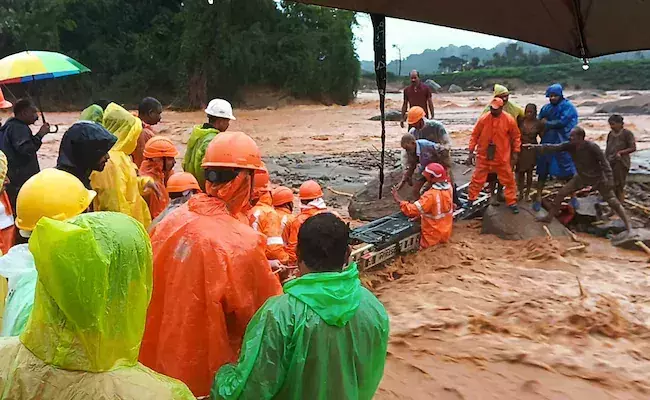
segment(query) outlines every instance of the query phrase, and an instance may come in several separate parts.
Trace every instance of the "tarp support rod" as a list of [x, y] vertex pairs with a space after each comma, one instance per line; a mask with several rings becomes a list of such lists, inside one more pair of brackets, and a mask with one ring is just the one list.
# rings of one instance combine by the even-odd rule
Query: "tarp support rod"
[[385, 23], [386, 19], [385, 15], [377, 14], [371, 14], [371, 18], [373, 26], [374, 36], [374, 46], [375, 64], [376, 80], [378, 89], [381, 127], [381, 154], [379, 176], [379, 200], [383, 196], [385, 153], [386, 136], [385, 123], [385, 104], [386, 82], [386, 46]]

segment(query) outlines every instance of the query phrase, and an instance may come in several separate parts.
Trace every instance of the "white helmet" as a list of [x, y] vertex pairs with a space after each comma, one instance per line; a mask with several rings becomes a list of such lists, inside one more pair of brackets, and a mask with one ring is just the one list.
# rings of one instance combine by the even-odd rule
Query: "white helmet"
[[232, 120], [236, 120], [233, 114], [232, 106], [228, 101], [221, 99], [212, 99], [205, 110], [206, 114], [216, 117], [220, 118], [224, 118]]

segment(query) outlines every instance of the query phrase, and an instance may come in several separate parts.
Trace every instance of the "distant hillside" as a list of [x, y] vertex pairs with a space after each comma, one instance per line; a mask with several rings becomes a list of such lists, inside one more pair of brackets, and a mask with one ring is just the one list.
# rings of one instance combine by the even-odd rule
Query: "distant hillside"
[[[506, 48], [511, 42], [503, 42], [491, 49], [487, 49], [479, 47], [459, 46], [452, 45], [433, 50], [429, 49], [420, 54], [410, 55], [402, 61], [402, 75], [408, 75], [409, 71], [416, 69], [424, 74], [433, 74], [439, 72], [439, 64], [442, 58], [455, 56], [469, 60], [476, 57], [480, 59], [481, 63], [492, 59], [494, 53], [504, 54]], [[623, 53], [597, 58], [593, 60], [594, 62], [607, 61], [622, 61], [631, 60], [650, 59], [650, 51]], [[546, 48], [518, 41], [518, 45], [522, 47], [525, 53], [531, 52], [536, 53], [543, 53], [548, 51]], [[374, 72], [374, 65], [372, 61], [361, 61], [361, 67], [363, 71]], [[388, 66], [388, 71], [397, 74], [398, 70], [398, 61], [391, 61]]]

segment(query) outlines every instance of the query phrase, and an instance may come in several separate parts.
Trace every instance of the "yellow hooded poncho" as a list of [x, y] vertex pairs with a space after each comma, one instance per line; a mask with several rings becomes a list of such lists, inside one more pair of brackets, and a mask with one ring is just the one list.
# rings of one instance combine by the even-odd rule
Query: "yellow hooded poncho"
[[152, 293], [152, 250], [146, 231], [133, 219], [120, 213], [90, 213], [62, 222], [46, 218], [41, 219], [33, 232], [29, 245], [38, 273], [34, 307], [26, 328], [21, 337], [0, 338], [0, 391], [3, 399], [42, 399], [59, 400], [82, 399], [193, 399], [191, 392], [184, 384], [174, 379], [158, 374], [138, 363], [137, 359], [144, 330], [146, 312]]
[[98, 193], [94, 201], [94, 211], [112, 211], [121, 212], [134, 218], [147, 227], [151, 224], [151, 216], [147, 205], [142, 196], [144, 185], [153, 180], [148, 177], [138, 177], [136, 167], [129, 155], [135, 150], [138, 138], [142, 130], [142, 122], [119, 105], [111, 102], [104, 112], [103, 124], [108, 131], [112, 133], [119, 139], [109, 152], [110, 158], [102, 172], [93, 172], [91, 176], [91, 186]]
[[[517, 122], [519, 118], [524, 118], [525, 114], [524, 109], [516, 103], [510, 100], [504, 105], [503, 111], [511, 115]], [[500, 95], [509, 94], [509, 90], [504, 86], [499, 84], [495, 84], [494, 89], [493, 97], [502, 96]], [[490, 111], [489, 104], [484, 110], [483, 114], [484, 114]]]

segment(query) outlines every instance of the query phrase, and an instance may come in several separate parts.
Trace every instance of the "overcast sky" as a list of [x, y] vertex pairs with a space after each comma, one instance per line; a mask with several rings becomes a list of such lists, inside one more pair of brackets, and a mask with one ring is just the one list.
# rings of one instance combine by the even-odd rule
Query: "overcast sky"
[[[425, 49], [435, 49], [453, 44], [458, 46], [465, 45], [477, 47], [491, 48], [506, 40], [498, 37], [443, 27], [397, 19], [387, 18], [386, 30], [387, 52], [388, 61], [398, 58], [398, 51], [392, 47], [394, 43], [402, 48], [402, 57], [405, 58], [409, 55], [422, 53]], [[356, 46], [360, 60], [374, 60], [373, 43], [373, 30], [370, 18], [367, 14], [357, 13], [359, 25], [355, 28]]]

